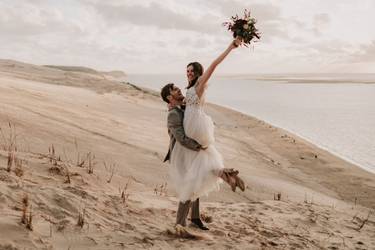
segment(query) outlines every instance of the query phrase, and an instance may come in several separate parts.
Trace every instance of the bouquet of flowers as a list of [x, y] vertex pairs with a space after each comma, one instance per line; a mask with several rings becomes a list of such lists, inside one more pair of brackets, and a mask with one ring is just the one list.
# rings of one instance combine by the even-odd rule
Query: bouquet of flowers
[[236, 15], [231, 17], [231, 21], [223, 23], [223, 26], [226, 26], [228, 30], [232, 31], [233, 33], [233, 37], [235, 38], [238, 36], [242, 38], [244, 46], [248, 47], [248, 46], [254, 38], [260, 39], [260, 34], [255, 26], [256, 20], [256, 19], [250, 17], [250, 13], [251, 12], [246, 9], [245, 9], [243, 18], [239, 18], [237, 14]]

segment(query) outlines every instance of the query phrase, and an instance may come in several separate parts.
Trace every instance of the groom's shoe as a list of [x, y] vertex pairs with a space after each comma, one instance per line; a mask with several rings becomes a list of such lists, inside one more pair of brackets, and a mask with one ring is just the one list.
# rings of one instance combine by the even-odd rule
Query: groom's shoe
[[202, 221], [198, 218], [194, 218], [196, 219], [191, 219], [192, 223], [196, 226], [202, 230], [209, 230], [209, 228], [207, 228], [207, 227], [203, 225]]

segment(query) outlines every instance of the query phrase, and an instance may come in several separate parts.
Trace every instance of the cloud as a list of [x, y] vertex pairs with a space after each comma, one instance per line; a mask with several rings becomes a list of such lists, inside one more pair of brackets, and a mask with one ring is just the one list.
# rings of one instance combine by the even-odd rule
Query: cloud
[[322, 25], [326, 25], [330, 23], [330, 18], [329, 14], [325, 13], [320, 13], [315, 15], [314, 14], [313, 21], [314, 25], [317, 26]]
[[210, 18], [210, 14], [206, 15], [204, 19], [199, 17], [192, 17], [183, 13], [179, 13], [164, 6], [157, 2], [151, 2], [148, 6], [123, 4], [121, 5], [115, 5], [108, 3], [100, 2], [92, 5], [96, 10], [98, 14], [102, 16], [103, 20], [107, 21], [110, 25], [121, 25], [121, 23], [128, 23], [140, 26], [153, 26], [162, 29], [169, 29], [193, 31], [204, 33], [212, 33], [216, 31], [214, 18]]
[[[38, 64], [55, 64], [78, 65], [103, 68], [108, 64], [107, 68], [118, 67], [113, 63], [114, 51], [119, 52], [112, 45], [108, 43], [108, 39], [103, 39], [102, 35], [100, 23], [96, 23], [98, 19], [92, 11], [79, 4], [65, 5], [59, 6], [60, 2], [52, 3], [49, 1], [30, 1], [5, 1], [0, 3], [0, 35], [1, 39], [0, 50], [0, 58], [8, 58]], [[125, 47], [121, 52], [126, 52], [131, 58], [131, 50], [127, 51]], [[109, 58], [105, 64], [103, 58]]]
[[312, 29], [315, 34], [316, 35], [318, 36], [322, 34], [321, 30], [327, 29], [327, 28], [330, 23], [331, 19], [329, 15], [330, 14], [324, 13], [320, 13], [315, 15], [314, 14], [313, 21], [313, 29]]
[[[221, 24], [235, 14], [241, 15], [246, 7], [258, 21], [257, 26], [262, 35], [260, 42], [256, 44], [254, 50], [238, 49], [226, 59], [221, 70], [228, 72], [269, 71], [299, 71], [316, 69], [316, 65], [327, 66], [335, 64], [364, 64], [369, 61], [367, 69], [374, 64], [375, 44], [372, 30], [365, 29], [366, 25], [374, 20], [371, 13], [366, 12], [369, 7], [359, 6], [348, 0], [343, 4], [339, 1], [324, 1], [316, 2], [306, 1], [307, 7], [296, 6], [295, 0], [286, 0], [281, 3], [273, 0], [209, 0], [203, 1], [195, 0], [183, 1], [165, 0], [161, 1], [153, 0], [134, 1], [130, 0], [80, 0], [51, 1], [39, 0], [1, 0], [0, 5], [0, 58], [9, 58], [39, 64], [51, 64], [82, 65], [105, 70], [116, 68], [131, 72], [180, 72], [189, 60], [199, 60], [206, 65], [224, 50], [231, 38], [230, 34]], [[348, 28], [356, 30], [355, 37], [348, 38], [346, 32]], [[343, 31], [343, 17], [350, 21]], [[359, 12], [352, 9], [361, 7]]]
[[256, 1], [249, 1], [243, 2], [239, 1], [219, 0], [215, 1], [211, 0], [211, 1], [204, 2], [212, 8], [216, 8], [222, 15], [224, 17], [228, 19], [235, 14], [242, 15], [245, 8], [251, 11], [251, 15], [256, 18], [258, 22], [256, 26], [262, 34], [262, 42], [266, 43], [271, 42], [274, 38], [289, 39], [289, 36], [287, 28], [290, 23], [294, 21], [283, 17], [281, 12], [281, 8], [271, 3], [260, 3]]
[[152, 2], [147, 5], [132, 5], [128, 3], [116, 4], [103, 2], [91, 3], [101, 17], [111, 25], [131, 24], [139, 26], [152, 26], [161, 29], [185, 30], [215, 36], [221, 35], [222, 23], [229, 20], [231, 16], [237, 14], [241, 15], [246, 7], [252, 11], [253, 16], [257, 18], [258, 22], [257, 26], [263, 35], [262, 41], [266, 42], [270, 41], [274, 38], [289, 39], [288, 31], [286, 27], [292, 22], [297, 25], [303, 25], [301, 21], [287, 19], [282, 17], [280, 8], [271, 4], [255, 3], [250, 4], [237, 1], [218, 0], [214, 1], [196, 2], [192, 1], [191, 6], [185, 7], [194, 10], [196, 4], [200, 4], [201, 8], [205, 10], [210, 10], [204, 13], [201, 11], [178, 11], [158, 2]]
[[5, 2], [0, 3], [0, 33], [1, 37], [10, 38], [17, 37], [15, 38], [34, 36], [42, 35], [50, 33], [67, 33], [76, 34], [82, 31], [79, 25], [71, 19], [65, 19], [63, 11], [56, 6], [46, 4], [46, 2], [41, 2], [37, 1], [33, 2], [9, 2], [5, 1]]
[[374, 39], [371, 43], [367, 44], [362, 44], [359, 49], [359, 50], [354, 53], [352, 53], [349, 60], [348, 59], [349, 62], [360, 63], [370, 62], [374, 63], [375, 61], [375, 41]]

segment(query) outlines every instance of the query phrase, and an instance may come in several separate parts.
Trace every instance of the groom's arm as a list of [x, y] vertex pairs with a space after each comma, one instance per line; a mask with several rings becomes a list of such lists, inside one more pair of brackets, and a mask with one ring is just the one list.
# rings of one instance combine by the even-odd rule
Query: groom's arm
[[183, 126], [183, 120], [181, 116], [177, 113], [172, 111], [168, 115], [168, 128], [170, 132], [179, 143], [183, 146], [190, 149], [196, 151], [198, 151], [203, 148], [201, 146], [198, 142], [193, 139], [186, 136], [185, 133]]

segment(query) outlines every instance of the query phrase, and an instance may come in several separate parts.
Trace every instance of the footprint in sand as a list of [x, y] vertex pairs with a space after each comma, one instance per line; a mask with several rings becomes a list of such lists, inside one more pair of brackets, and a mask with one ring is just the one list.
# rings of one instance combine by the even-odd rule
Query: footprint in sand
[[222, 237], [223, 236], [227, 235], [226, 234], [224, 231], [218, 230], [214, 230], [212, 231], [211, 231], [213, 235]]
[[0, 181], [8, 183], [14, 183], [15, 181], [7, 174], [0, 173]]
[[224, 214], [222, 214], [221, 217], [224, 218], [228, 218], [230, 216], [226, 213]]
[[244, 208], [239, 211], [242, 213], [247, 214], [251, 214], [255, 212], [255, 209], [253, 208]]
[[234, 224], [236, 226], [238, 226], [242, 224], [242, 223], [235, 221]]
[[230, 222], [226, 221], [224, 221], [224, 224], [227, 225], [231, 225]]

